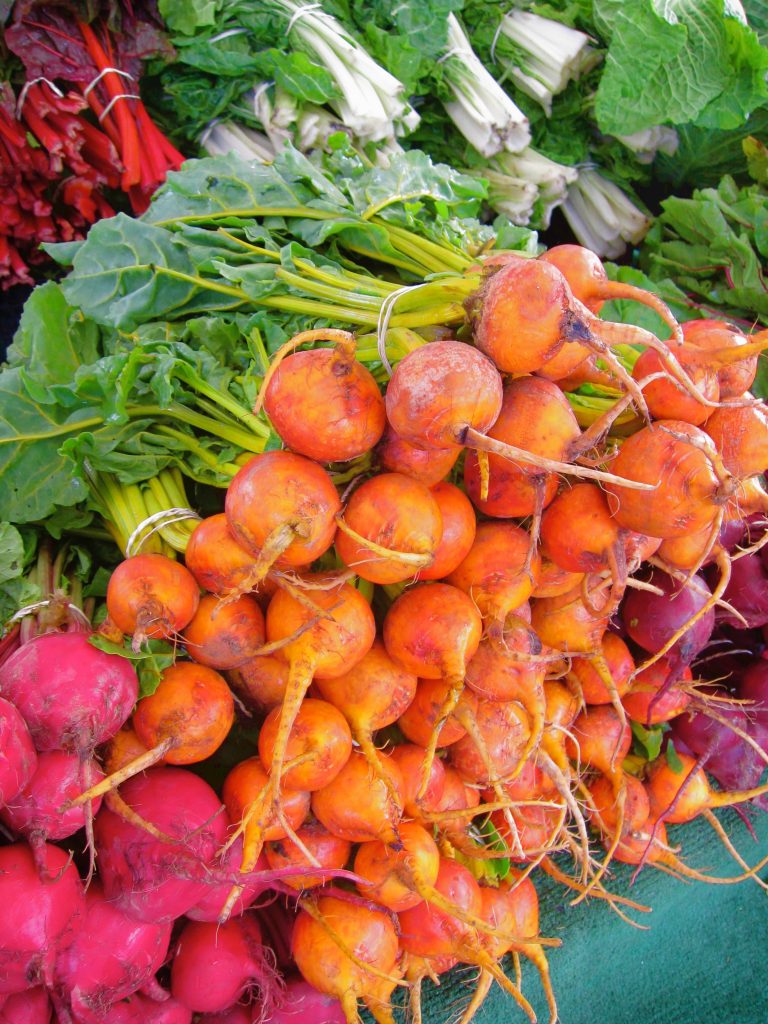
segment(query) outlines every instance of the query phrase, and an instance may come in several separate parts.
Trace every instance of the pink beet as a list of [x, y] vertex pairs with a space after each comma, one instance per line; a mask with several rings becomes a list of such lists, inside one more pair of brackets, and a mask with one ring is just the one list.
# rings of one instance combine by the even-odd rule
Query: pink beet
[[0, 848], [0, 905], [2, 917], [0, 932], [0, 994], [22, 993], [39, 985], [51, 987], [55, 959], [72, 941], [83, 914], [85, 903], [83, 886], [76, 869], [65, 852], [47, 844], [41, 853], [48, 880], [41, 879], [30, 847], [22, 842]]
[[[221, 883], [211, 879], [201, 900], [186, 912], [186, 916], [195, 921], [216, 922], [220, 915], [239, 873], [243, 854], [243, 840], [240, 836], [225, 852], [223, 857], [216, 859], [214, 867], [223, 871], [225, 876]], [[265, 881], [260, 879], [255, 874], [243, 885], [243, 890], [230, 913], [229, 917], [240, 916], [266, 887]], [[266, 855], [262, 852], [254, 869], [254, 873], [269, 871]]]
[[79, 1020], [88, 1024], [97, 1024], [101, 1019], [99, 1008], [130, 996], [150, 982], [165, 960], [169, 945], [172, 926], [170, 922], [159, 924], [138, 921], [126, 915], [105, 897], [101, 882], [93, 881], [86, 895], [85, 915], [70, 946], [58, 956], [55, 966], [55, 982], [57, 990]]
[[213, 859], [225, 836], [228, 823], [218, 796], [205, 781], [188, 770], [176, 767], [157, 767], [130, 779], [120, 787], [120, 796], [130, 808], [162, 832], [179, 840], [171, 843], [155, 837], [138, 825], [124, 819], [105, 806], [96, 817], [94, 827], [99, 867], [106, 897], [125, 913], [139, 920], [161, 923], [182, 915], [205, 896]]
[[34, 773], [37, 763], [37, 756], [31, 736], [22, 715], [10, 701], [0, 698], [0, 750], [2, 754], [0, 761], [0, 807], [12, 800], [16, 795], [28, 782]]
[[[79, 755], [56, 750], [42, 753], [38, 756], [37, 770], [22, 791], [0, 811], [0, 817], [13, 831], [25, 835], [33, 846], [46, 840], [60, 840], [72, 835], [85, 825], [86, 807], [80, 806], [61, 811], [62, 805], [77, 796], [83, 789], [84, 777], [96, 783], [104, 774], [94, 761], [81, 762]], [[92, 801], [94, 814], [99, 809], [101, 798]]]
[[320, 992], [303, 979], [296, 977], [287, 981], [276, 1008], [263, 1024], [317, 1024], [345, 1024], [346, 1019], [339, 1000]]
[[171, 991], [174, 997], [191, 1010], [202, 1013], [220, 1012], [233, 1006], [249, 989], [259, 988], [261, 1006], [272, 1006], [276, 975], [266, 959], [259, 926], [255, 918], [246, 916], [229, 920], [223, 924], [200, 922], [191, 922], [185, 926], [179, 937], [175, 955], [171, 968]]
[[115, 734], [130, 715], [138, 695], [138, 682], [132, 663], [123, 657], [101, 651], [88, 642], [88, 635], [81, 631], [41, 634], [21, 646], [0, 668], [0, 693], [15, 705], [25, 720], [38, 751], [62, 749], [88, 757], [98, 745]]

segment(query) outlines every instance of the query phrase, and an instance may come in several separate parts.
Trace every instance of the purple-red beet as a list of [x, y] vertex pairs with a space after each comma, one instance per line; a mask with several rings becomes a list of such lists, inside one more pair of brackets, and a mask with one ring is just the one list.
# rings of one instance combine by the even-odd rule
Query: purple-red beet
[[160, 924], [137, 921], [125, 914], [106, 898], [100, 881], [93, 881], [86, 895], [85, 914], [71, 945], [58, 956], [55, 965], [55, 985], [78, 1021], [84, 1024], [99, 1024], [102, 1018], [101, 1008], [132, 995], [148, 983], [163, 964], [168, 950], [172, 926], [170, 922]]
[[63, 749], [88, 757], [99, 744], [112, 737], [129, 717], [138, 696], [137, 675], [129, 659], [102, 651], [90, 644], [86, 632], [42, 633], [23, 645], [0, 667], [0, 693], [15, 705], [25, 720], [38, 751]]
[[[621, 609], [621, 618], [627, 633], [635, 643], [651, 654], [658, 652], [704, 605], [711, 593], [701, 576], [695, 575], [690, 583], [685, 585], [659, 570], [654, 570], [649, 582], [662, 590], [663, 596], [643, 590], [630, 590], [624, 598]], [[672, 671], [689, 664], [708, 642], [714, 627], [714, 610], [710, 609], [677, 641], [668, 654]]]
[[42, 880], [30, 848], [23, 842], [0, 847], [0, 906], [2, 910], [2, 927], [0, 931], [0, 994], [21, 993], [40, 985], [50, 988], [53, 978], [55, 958], [72, 942], [84, 910], [84, 890], [76, 869], [65, 852], [54, 846], [45, 846], [43, 860], [48, 876], [48, 881]]
[[[768, 623], [768, 568], [758, 552], [732, 560], [730, 580], [723, 594], [723, 599], [732, 605], [745, 618], [748, 628], [760, 627]], [[718, 620], [737, 628], [744, 628], [744, 624], [726, 609], [720, 608], [717, 613]]]
[[10, 701], [0, 698], [0, 750], [2, 754], [0, 761], [0, 807], [10, 802], [29, 781], [35, 772], [37, 764], [37, 755], [28, 729], [21, 714]]
[[106, 897], [125, 913], [139, 920], [162, 922], [182, 915], [205, 896], [213, 857], [224, 839], [228, 825], [219, 797], [205, 781], [185, 768], [159, 767], [134, 777], [121, 786], [119, 795], [130, 808], [174, 841], [168, 843], [103, 806], [96, 818], [94, 828], [99, 867]]

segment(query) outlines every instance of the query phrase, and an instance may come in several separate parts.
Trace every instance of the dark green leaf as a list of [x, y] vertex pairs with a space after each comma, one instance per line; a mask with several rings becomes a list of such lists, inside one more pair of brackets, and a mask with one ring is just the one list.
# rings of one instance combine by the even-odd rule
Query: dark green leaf
[[23, 366], [28, 387], [34, 381], [35, 398], [42, 403], [47, 402], [46, 388], [53, 383], [69, 383], [78, 367], [97, 358], [100, 353], [100, 339], [97, 325], [86, 320], [66, 302], [60, 285], [49, 282], [34, 288], [24, 307], [18, 329], [7, 352], [8, 363], [12, 366]]
[[62, 289], [68, 301], [98, 323], [129, 331], [148, 320], [181, 317], [208, 310], [232, 308], [242, 304], [242, 299], [209, 289], [206, 282], [195, 276], [195, 269], [184, 246], [170, 232], [146, 222], [134, 220], [123, 213], [95, 224], [75, 258], [72, 271], [62, 283]]

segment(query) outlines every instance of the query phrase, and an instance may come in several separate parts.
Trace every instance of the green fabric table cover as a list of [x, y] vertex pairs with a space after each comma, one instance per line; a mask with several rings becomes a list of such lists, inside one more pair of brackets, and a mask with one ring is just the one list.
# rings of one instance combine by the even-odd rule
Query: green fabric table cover
[[[630, 912], [634, 919], [651, 927], [642, 932], [621, 921], [600, 899], [571, 907], [565, 889], [536, 872], [535, 879], [541, 903], [541, 934], [562, 939], [562, 947], [547, 952], [561, 1024], [768, 1024], [768, 893], [751, 880], [732, 885], [709, 885], [697, 882], [682, 882], [648, 866], [630, 889], [631, 870], [620, 867], [614, 872], [609, 889], [653, 908], [649, 915]], [[682, 846], [681, 857], [691, 866], [725, 878], [742, 872], [706, 821], [669, 828], [670, 843]], [[447, 1024], [458, 1019], [469, 998], [474, 969], [453, 972], [438, 988], [424, 982], [424, 1024]], [[758, 841], [753, 840], [733, 811], [717, 812], [737, 848], [750, 866], [768, 855], [768, 814], [760, 813], [753, 821]], [[526, 1015], [495, 984], [475, 1019], [477, 1024], [526, 1024]], [[535, 967], [523, 958], [523, 992], [535, 1008], [540, 1022], [547, 1022], [548, 1014]], [[768, 880], [768, 866], [759, 873]]]

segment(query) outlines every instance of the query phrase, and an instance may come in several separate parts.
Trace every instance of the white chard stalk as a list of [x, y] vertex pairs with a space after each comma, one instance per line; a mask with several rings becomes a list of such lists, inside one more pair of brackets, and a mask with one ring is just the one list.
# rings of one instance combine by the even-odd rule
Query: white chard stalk
[[444, 104], [447, 113], [470, 144], [483, 156], [491, 157], [505, 150], [517, 153], [528, 145], [531, 137], [527, 118], [485, 68], [475, 53], [455, 16], [451, 13], [448, 17], [448, 49], [439, 61], [444, 64], [446, 81], [455, 98]]
[[544, 229], [549, 227], [552, 211], [566, 200], [569, 185], [578, 180], [577, 168], [559, 164], [528, 147], [516, 155], [505, 151], [490, 159], [487, 164], [470, 172], [487, 180], [489, 184], [489, 204], [495, 210], [506, 215], [513, 223], [523, 226], [535, 221], [536, 228]]
[[215, 121], [208, 125], [200, 139], [200, 145], [209, 156], [218, 156], [233, 153], [246, 160], [268, 163], [272, 162], [276, 151], [268, 137], [254, 130], [231, 121], [223, 122]]
[[324, 12], [318, 5], [296, 3], [291, 0], [268, 0], [269, 5], [287, 17], [287, 43], [304, 52], [329, 72], [341, 95], [328, 102], [343, 123], [361, 142], [379, 141], [414, 130], [419, 121], [418, 115], [408, 103], [402, 83], [374, 61], [364, 48], [357, 43], [338, 20]]
[[650, 226], [651, 221], [629, 199], [618, 186], [593, 170], [588, 168], [580, 170], [577, 181], [570, 187], [567, 198], [562, 207], [565, 216], [578, 241], [602, 258], [616, 258], [623, 254], [628, 244], [636, 244], [643, 238]]
[[629, 135], [622, 135], [616, 136], [620, 142], [632, 151], [639, 162], [650, 164], [655, 158], [658, 151], [673, 156], [679, 146], [679, 138], [675, 129], [667, 126], [654, 126]]
[[514, 45], [517, 57], [506, 62], [504, 77], [510, 77], [519, 88], [542, 106], [546, 113], [550, 116], [553, 97], [564, 90], [570, 81], [577, 79], [600, 60], [600, 54], [591, 46], [589, 37], [582, 32], [547, 18], [519, 10], [513, 10], [502, 17], [498, 33]]

